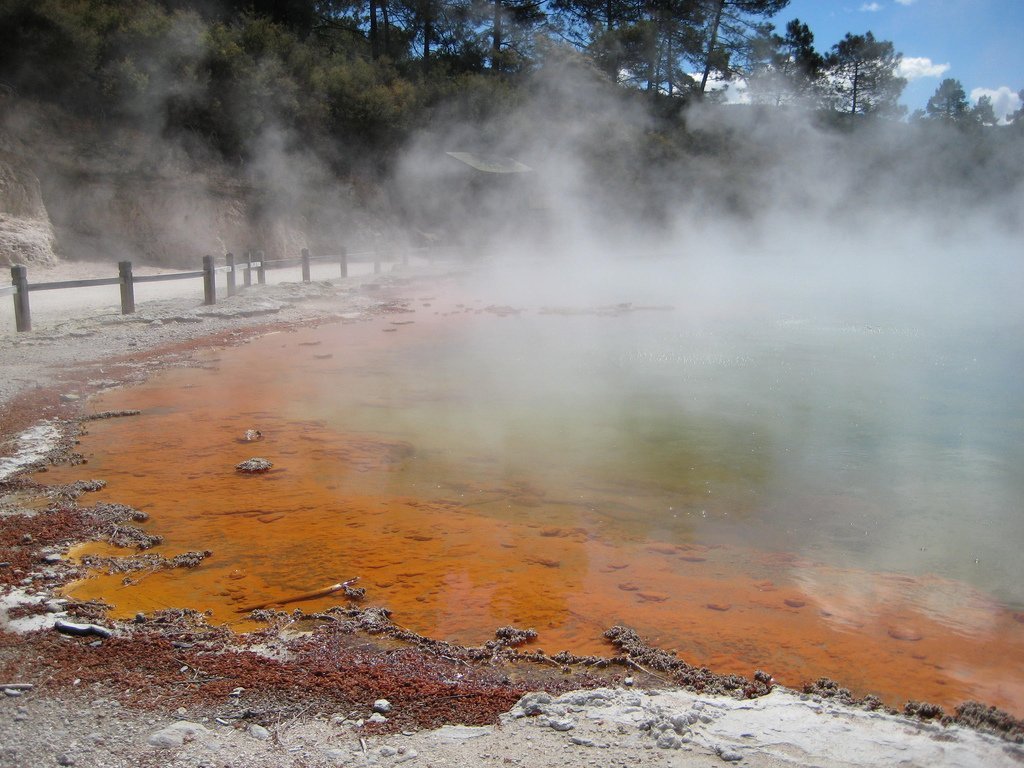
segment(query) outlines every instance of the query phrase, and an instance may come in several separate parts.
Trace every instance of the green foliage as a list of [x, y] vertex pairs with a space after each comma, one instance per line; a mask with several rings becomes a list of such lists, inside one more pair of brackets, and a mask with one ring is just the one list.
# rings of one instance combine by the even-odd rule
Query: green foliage
[[[479, 127], [482, 140], [497, 138], [504, 122], [532, 98], [548, 89], [546, 108], [575, 120], [598, 121], [593, 105], [577, 93], [577, 82], [601, 81], [603, 103], [627, 103], [627, 109], [656, 126], [641, 131], [608, 124], [601, 141], [580, 149], [609, 178], [634, 179], [653, 164], [669, 168], [701, 153], [722, 157], [741, 136], [696, 135], [683, 129], [685, 106], [702, 88], [688, 73], [704, 68], [722, 75], [743, 74], [758, 104], [781, 105], [797, 102], [824, 105], [823, 124], [833, 129], [855, 131], [842, 114], [893, 115], [905, 81], [894, 74], [901, 57], [891, 43], [866, 35], [847, 35], [826, 58], [815, 52], [811, 29], [794, 19], [779, 36], [762, 19], [787, 4], [782, 0], [556, 0], [545, 6], [521, 0], [337, 0], [228, 3], [220, 6], [199, 0], [0, 0], [0, 89], [51, 102], [91, 119], [151, 132], [175, 140], [200, 158], [213, 152], [229, 162], [243, 164], [256, 157], [270, 138], [308, 148], [331, 162], [356, 157], [380, 168], [416, 129], [457, 119]], [[982, 99], [971, 109], [956, 80], [941, 84], [926, 113], [932, 124], [947, 120], [972, 126], [996, 124], [990, 100]], [[1024, 117], [1017, 113], [1002, 132], [1017, 135], [1024, 129]]]
[[997, 122], [997, 118], [995, 114], [991, 98], [986, 95], [980, 97], [977, 103], [971, 110], [970, 114], [973, 121], [978, 124], [985, 126], [994, 126]]
[[715, 71], [725, 81], [737, 74], [743, 74], [749, 71], [751, 58], [755, 51], [755, 41], [764, 36], [766, 28], [762, 26], [762, 20], [769, 18], [789, 5], [789, 0], [698, 0], [695, 16], [705, 22], [693, 61], [703, 71], [699, 89], [702, 94], [706, 93], [709, 76]]
[[896, 116], [900, 114], [898, 100], [907, 82], [895, 72], [902, 60], [902, 54], [896, 52], [892, 42], [876, 40], [870, 31], [863, 35], [847, 34], [842, 41], [834, 45], [825, 63], [825, 74], [835, 110], [851, 115], [870, 115]]
[[969, 114], [969, 103], [961, 83], [957, 80], [946, 78], [939, 86], [933, 96], [929, 98], [925, 110], [927, 117], [952, 122], [959, 122], [965, 120]]
[[0, 6], [0, 76], [0, 82], [19, 92], [44, 98], [87, 101], [93, 88], [90, 80], [100, 62], [101, 35], [98, 30], [83, 22], [88, 2], [58, 2], [54, 0], [13, 0]]
[[785, 37], [779, 36], [769, 27], [762, 35], [753, 41], [751, 56], [753, 64], [747, 78], [748, 86], [753, 102], [777, 106], [790, 104], [811, 105], [820, 99], [822, 71], [826, 60], [814, 48], [814, 37], [809, 27], [795, 18], [787, 24]]

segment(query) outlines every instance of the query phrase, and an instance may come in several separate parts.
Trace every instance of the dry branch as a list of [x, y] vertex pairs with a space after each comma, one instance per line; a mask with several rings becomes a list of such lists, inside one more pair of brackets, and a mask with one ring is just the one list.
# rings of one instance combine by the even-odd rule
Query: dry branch
[[271, 606], [303, 601], [314, 599], [326, 596], [345, 589], [358, 581], [359, 576], [347, 581], [335, 584], [325, 588], [284, 598], [278, 598], [236, 609], [240, 613], [246, 613]]

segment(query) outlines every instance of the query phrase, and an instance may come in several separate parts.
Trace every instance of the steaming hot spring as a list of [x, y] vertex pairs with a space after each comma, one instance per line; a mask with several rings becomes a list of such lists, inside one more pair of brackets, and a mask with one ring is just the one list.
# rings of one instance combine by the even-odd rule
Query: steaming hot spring
[[[505, 625], [538, 630], [535, 648], [609, 654], [602, 630], [623, 623], [689, 661], [725, 673], [765, 669], [785, 685], [825, 676], [894, 704], [912, 698], [949, 705], [976, 698], [1018, 712], [1024, 709], [1022, 607], [1024, 603], [1020, 466], [1024, 465], [1024, 431], [1018, 381], [1024, 341], [1001, 326], [934, 320], [908, 291], [904, 302], [844, 303], [851, 280], [817, 283], [812, 303], [764, 286], [779, 276], [736, 270], [676, 276], [663, 262], [633, 264], [616, 278], [575, 270], [572, 283], [522, 274], [448, 281], [333, 324], [265, 335], [246, 345], [204, 351], [198, 368], [165, 370], [143, 385], [104, 394], [95, 409], [141, 408], [138, 417], [96, 422], [81, 442], [89, 465], [56, 469], [54, 482], [101, 476], [109, 483], [96, 497], [142, 508], [164, 555], [210, 550], [200, 568], [163, 570], [125, 584], [122, 575], [96, 575], [70, 588], [75, 598], [104, 598], [121, 617], [173, 606], [200, 609], [242, 631], [258, 626], [238, 608], [284, 600], [358, 577], [367, 605], [387, 605], [397, 623], [427, 635], [477, 645]], [[310, 612], [344, 599], [333, 592], [300, 604]], [[272, 465], [254, 474], [233, 469], [257, 455]]]

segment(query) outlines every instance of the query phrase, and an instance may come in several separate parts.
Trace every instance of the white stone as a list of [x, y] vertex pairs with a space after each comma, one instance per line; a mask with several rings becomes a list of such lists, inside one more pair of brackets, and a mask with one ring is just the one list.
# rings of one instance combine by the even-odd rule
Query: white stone
[[492, 726], [480, 726], [482, 727], [459, 725], [447, 725], [433, 731], [433, 735], [437, 738], [443, 741], [454, 742], [462, 742], [481, 737], [493, 734], [494, 730]]
[[158, 748], [172, 748], [182, 746], [185, 742], [210, 735], [209, 731], [202, 725], [186, 721], [178, 721], [151, 734], [146, 743]]

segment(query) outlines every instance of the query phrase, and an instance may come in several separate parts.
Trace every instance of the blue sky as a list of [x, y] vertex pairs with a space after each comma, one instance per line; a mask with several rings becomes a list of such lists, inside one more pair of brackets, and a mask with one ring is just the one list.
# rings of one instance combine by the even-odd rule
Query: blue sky
[[871, 31], [877, 39], [891, 41], [904, 58], [904, 76], [910, 80], [901, 100], [911, 111], [922, 108], [944, 78], [958, 79], [973, 102], [984, 92], [991, 96], [998, 115], [1021, 106], [1016, 93], [1024, 88], [1024, 0], [791, 0], [789, 6], [771, 20], [780, 33], [792, 18], [798, 18], [809, 26], [814, 35], [816, 49], [824, 54], [847, 33], [860, 34]]

